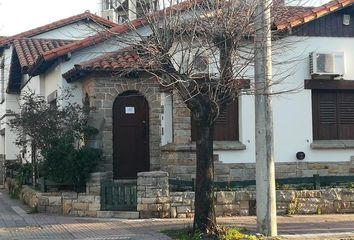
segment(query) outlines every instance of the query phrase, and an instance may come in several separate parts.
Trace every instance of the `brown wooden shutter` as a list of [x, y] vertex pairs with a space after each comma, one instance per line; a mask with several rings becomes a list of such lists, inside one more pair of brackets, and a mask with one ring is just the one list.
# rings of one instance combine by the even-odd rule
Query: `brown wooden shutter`
[[[214, 140], [217, 141], [229, 141], [238, 140], [239, 136], [238, 125], [238, 101], [236, 100], [228, 104], [220, 114], [214, 125]], [[196, 125], [192, 119], [192, 141], [196, 141]]]
[[313, 131], [315, 140], [323, 140], [336, 139], [338, 138], [337, 123], [337, 95], [334, 91], [313, 90], [312, 101], [313, 99]]
[[338, 100], [339, 106], [338, 110], [339, 114], [338, 118], [339, 124], [338, 129], [339, 135], [339, 139], [354, 139], [354, 91], [341, 91], [338, 95]]
[[312, 101], [313, 99], [313, 131], [315, 140], [347, 139], [354, 139], [354, 91], [350, 90], [313, 90]]

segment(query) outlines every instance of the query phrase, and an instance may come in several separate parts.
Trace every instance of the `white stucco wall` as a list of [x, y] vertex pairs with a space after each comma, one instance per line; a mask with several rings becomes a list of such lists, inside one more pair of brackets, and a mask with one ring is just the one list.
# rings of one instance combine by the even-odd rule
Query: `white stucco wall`
[[91, 21], [82, 21], [61, 27], [57, 29], [33, 36], [33, 38], [55, 39], [66, 39], [79, 40], [90, 36], [95, 34], [99, 31], [101, 31], [105, 28]]
[[[349, 161], [351, 156], [354, 156], [354, 149], [331, 149], [327, 150], [319, 149], [311, 149], [310, 145], [313, 141], [312, 126], [312, 113], [311, 90], [305, 90], [303, 86], [305, 79], [310, 79], [308, 54], [313, 51], [334, 52], [345, 52], [346, 69], [345, 80], [354, 80], [354, 68], [350, 67], [354, 64], [354, 38], [304, 37], [288, 37], [282, 42], [288, 46], [286, 50], [279, 48], [280, 53], [273, 56], [275, 64], [274, 66], [275, 80], [282, 80], [282, 82], [274, 86], [274, 92], [281, 92], [285, 90], [295, 90], [288, 93], [273, 96], [274, 138], [274, 142], [275, 158], [276, 162], [296, 162], [296, 152], [302, 151], [307, 155], [304, 161], [315, 162], [338, 161]], [[226, 163], [249, 162], [255, 162], [254, 131], [254, 96], [242, 96], [240, 103], [240, 114], [239, 119], [240, 141], [246, 145], [246, 150], [230, 151], [217, 151], [220, 160]], [[286, 75], [291, 75], [284, 79], [282, 78]]]

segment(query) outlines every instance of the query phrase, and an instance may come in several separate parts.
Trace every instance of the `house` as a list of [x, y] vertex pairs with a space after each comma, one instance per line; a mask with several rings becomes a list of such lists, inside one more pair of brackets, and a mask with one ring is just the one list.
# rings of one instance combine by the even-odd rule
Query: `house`
[[[75, 86], [76, 100], [89, 99], [91, 105], [96, 108], [92, 124], [99, 129], [99, 134], [91, 140], [90, 145], [103, 149], [105, 160], [99, 164], [98, 172], [112, 172], [115, 179], [135, 177], [138, 171], [163, 170], [169, 172], [171, 178], [190, 179], [195, 176], [195, 146], [190, 113], [178, 95], [163, 87], [148, 74], [142, 70], [152, 67], [137, 51], [123, 43], [115, 41], [115, 36], [122, 38], [135, 37], [130, 33], [133, 26], [141, 36], [148, 36], [152, 33], [144, 23], [144, 19], [138, 18], [126, 24], [115, 26], [111, 29], [78, 41], [64, 42], [59, 46], [40, 53], [26, 68], [27, 74], [45, 85]], [[351, 67], [354, 56], [354, 24], [352, 20], [354, 16], [354, 0], [336, 0], [317, 8], [288, 8], [288, 15], [275, 19], [273, 30], [282, 33], [281, 38], [273, 44], [289, 44], [286, 54], [274, 55], [275, 62], [284, 63], [273, 67], [275, 73], [288, 73], [281, 84], [273, 86], [276, 91], [285, 93], [273, 97], [274, 130], [276, 169], [277, 177], [311, 176], [315, 174], [326, 175], [348, 175], [354, 172], [354, 71]], [[216, 181], [255, 179], [255, 170], [254, 97], [250, 95], [241, 95], [218, 120], [214, 145]], [[9, 81], [7, 88], [17, 93], [21, 92], [20, 83]], [[46, 87], [42, 94], [52, 100], [51, 94], [59, 89]], [[187, 11], [190, 3], [184, 2], [172, 8]], [[140, 73], [121, 76], [122, 69], [130, 69]], [[289, 92], [283, 91], [289, 89], [297, 90]]]
[[50, 83], [41, 81], [41, 79], [35, 76], [31, 76], [27, 74], [28, 68], [37, 57], [44, 52], [90, 36], [95, 34], [99, 31], [117, 26], [112, 22], [88, 12], [84, 13], [64, 19], [12, 36], [0, 38], [0, 75], [1, 79], [0, 94], [0, 116], [1, 121], [0, 132], [0, 164], [1, 168], [0, 175], [0, 179], [3, 179], [3, 166], [5, 161], [10, 161], [18, 159], [20, 152], [14, 143], [16, 136], [9, 128], [7, 123], [12, 116], [12, 112], [18, 111], [18, 98], [21, 91], [30, 88], [39, 94], [45, 95], [46, 91], [51, 93], [56, 91], [62, 84], [51, 86]]

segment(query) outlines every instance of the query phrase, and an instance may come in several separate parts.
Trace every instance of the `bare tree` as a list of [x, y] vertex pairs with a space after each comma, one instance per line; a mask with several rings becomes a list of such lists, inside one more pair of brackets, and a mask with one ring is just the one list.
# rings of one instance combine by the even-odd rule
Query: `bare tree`
[[133, 8], [125, 8], [126, 11], [135, 11], [139, 22], [150, 34], [141, 34], [145, 31], [138, 31], [132, 22], [125, 23], [130, 27], [129, 36], [127, 34], [115, 36], [116, 41], [135, 49], [146, 66], [144, 70], [148, 72], [164, 86], [172, 88], [182, 99], [191, 112], [192, 118], [196, 125], [196, 156], [197, 157], [195, 203], [194, 229], [205, 233], [216, 230], [216, 221], [214, 205], [213, 183], [214, 178], [213, 142], [214, 123], [227, 104], [242, 94], [247, 93], [254, 93], [255, 89], [251, 86], [248, 90], [243, 90], [246, 80], [253, 78], [254, 47], [254, 21], [259, 0], [230, 1], [226, 0], [190, 0], [151, 14], [151, 4], [138, 4]]

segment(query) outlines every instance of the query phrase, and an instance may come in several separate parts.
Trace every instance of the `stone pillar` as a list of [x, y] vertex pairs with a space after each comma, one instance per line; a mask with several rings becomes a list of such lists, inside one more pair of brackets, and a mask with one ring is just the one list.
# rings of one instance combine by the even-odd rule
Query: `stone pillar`
[[113, 173], [111, 172], [98, 172], [96, 173], [91, 173], [89, 181], [86, 184], [86, 192], [89, 196], [90, 195], [100, 196], [101, 186], [101, 182], [107, 180], [112, 180], [113, 178]]
[[169, 192], [168, 173], [161, 171], [155, 171], [153, 172], [144, 172], [138, 173], [137, 186], [137, 209], [140, 213], [140, 218], [166, 218], [170, 217], [170, 199]]

